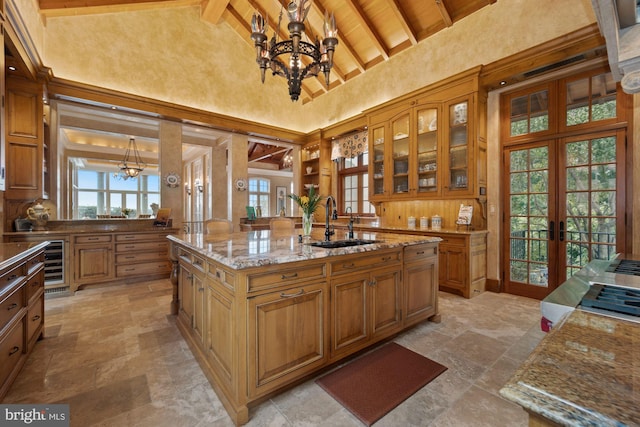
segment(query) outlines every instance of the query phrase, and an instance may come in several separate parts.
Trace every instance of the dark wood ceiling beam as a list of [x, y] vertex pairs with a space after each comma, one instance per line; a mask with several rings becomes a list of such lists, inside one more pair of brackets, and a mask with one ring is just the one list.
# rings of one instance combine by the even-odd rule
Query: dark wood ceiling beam
[[444, 5], [444, 0], [435, 0], [435, 2], [439, 10], [442, 17], [444, 23], [446, 27], [449, 27], [453, 25], [453, 22], [450, 14], [445, 4]]
[[221, 21], [223, 14], [229, 3], [229, 0], [203, 0], [201, 4], [201, 19], [214, 24], [217, 24]]
[[390, 5], [394, 13], [398, 19], [400, 23], [412, 45], [416, 45], [418, 41], [417, 36], [409, 24], [409, 20], [398, 1], [399, 0], [390, 0]]
[[358, 4], [353, 0], [346, 0], [345, 3], [351, 8], [354, 13], [357, 20], [361, 25], [363, 30], [368, 34], [371, 41], [375, 46], [380, 53], [384, 60], [388, 60], [390, 55], [388, 50], [379, 34], [375, 31], [375, 27], [368, 18], [359, 4]]
[[265, 159], [273, 157], [275, 155], [286, 152], [289, 149], [287, 148], [276, 146], [268, 146], [262, 145], [263, 149], [259, 151], [257, 150], [250, 154], [248, 158], [248, 162], [253, 162], [264, 161]]

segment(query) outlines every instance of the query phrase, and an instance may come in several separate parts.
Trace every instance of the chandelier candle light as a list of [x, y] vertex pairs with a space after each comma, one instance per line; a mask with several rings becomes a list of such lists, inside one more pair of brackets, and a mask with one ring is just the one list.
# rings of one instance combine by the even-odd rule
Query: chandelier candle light
[[[121, 175], [124, 180], [131, 178], [137, 178], [139, 175], [147, 165], [142, 161], [138, 151], [136, 143], [134, 138], [130, 138], [128, 147], [125, 153], [124, 159], [118, 165], [121, 172]], [[133, 159], [131, 158], [133, 153]], [[132, 162], [134, 159], [135, 163]]]
[[316, 193], [314, 186], [311, 186], [309, 190], [309, 196], [300, 196], [293, 194], [288, 195], [288, 197], [295, 201], [302, 211], [302, 220], [303, 236], [310, 236], [312, 227], [312, 215], [317, 208], [321, 199], [320, 195]]
[[[324, 74], [327, 87], [329, 87], [329, 77], [330, 71], [333, 66], [333, 56], [335, 47], [338, 43], [336, 23], [333, 13], [329, 15], [325, 10], [324, 25], [324, 39], [320, 42], [316, 36], [314, 44], [301, 40], [302, 34], [306, 32], [304, 22], [311, 6], [312, 0], [291, 0], [287, 7], [287, 13], [289, 17], [288, 29], [290, 33], [290, 40], [285, 40], [278, 42], [275, 32], [267, 47], [267, 31], [268, 23], [259, 12], [254, 13], [251, 23], [252, 33], [251, 38], [254, 42], [256, 50], [256, 60], [261, 70], [261, 79], [264, 84], [266, 68], [270, 68], [273, 74], [285, 77], [288, 82], [290, 98], [294, 101], [298, 100], [301, 90], [302, 80], [309, 77], [316, 77], [321, 70]], [[285, 62], [278, 57], [289, 53], [289, 61]], [[304, 66], [302, 60], [305, 56], [312, 62]], [[282, 19], [282, 11], [281, 9], [278, 28]]]

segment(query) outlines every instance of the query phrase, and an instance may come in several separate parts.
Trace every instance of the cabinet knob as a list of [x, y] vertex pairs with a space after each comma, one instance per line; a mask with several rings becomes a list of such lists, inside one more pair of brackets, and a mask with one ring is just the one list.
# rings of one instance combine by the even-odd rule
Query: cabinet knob
[[12, 303], [12, 304], [8, 306], [7, 310], [10, 311], [16, 308], [19, 305], [16, 303]]

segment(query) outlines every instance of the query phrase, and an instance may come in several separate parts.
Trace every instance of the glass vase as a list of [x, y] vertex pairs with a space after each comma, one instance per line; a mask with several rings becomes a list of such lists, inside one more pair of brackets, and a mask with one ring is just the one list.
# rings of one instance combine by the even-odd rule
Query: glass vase
[[303, 213], [302, 216], [302, 227], [303, 235], [308, 237], [311, 233], [312, 227], [312, 215], [309, 213]]

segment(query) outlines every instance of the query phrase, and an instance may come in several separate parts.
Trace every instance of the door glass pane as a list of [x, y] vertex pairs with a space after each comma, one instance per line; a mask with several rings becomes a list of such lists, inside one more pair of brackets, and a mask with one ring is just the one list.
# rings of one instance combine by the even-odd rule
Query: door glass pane
[[409, 115], [406, 115], [394, 121], [392, 125], [393, 139], [393, 148], [392, 152], [393, 160], [393, 193], [404, 193], [408, 192], [409, 188], [408, 174], [409, 170]]
[[435, 192], [437, 189], [437, 159], [438, 123], [437, 108], [418, 110], [418, 192]]
[[548, 90], [543, 90], [531, 94], [513, 98], [510, 107], [510, 135], [515, 136], [548, 130], [549, 126], [548, 99]]
[[609, 137], [588, 139], [565, 144], [566, 161], [565, 169], [567, 188], [564, 211], [566, 226], [565, 247], [567, 276], [574, 274], [587, 263], [593, 259], [610, 259], [616, 252], [617, 175], [617, 151], [616, 137]]
[[373, 194], [384, 194], [384, 148], [385, 144], [384, 135], [384, 127], [380, 127], [373, 129], [373, 181]]
[[548, 286], [548, 263], [549, 259], [548, 232], [549, 216], [548, 147], [537, 147], [529, 149], [511, 151], [509, 155], [510, 167], [510, 250], [510, 281], [537, 286]]
[[468, 183], [468, 115], [467, 117], [468, 106], [467, 101], [450, 105], [449, 112], [450, 133], [449, 142], [449, 190], [456, 190], [467, 189]]
[[611, 73], [604, 73], [597, 75], [577, 80], [567, 83], [566, 88], [567, 105], [566, 110], [567, 114], [566, 123], [569, 126], [587, 123], [593, 121], [608, 119], [616, 117], [616, 85]]

